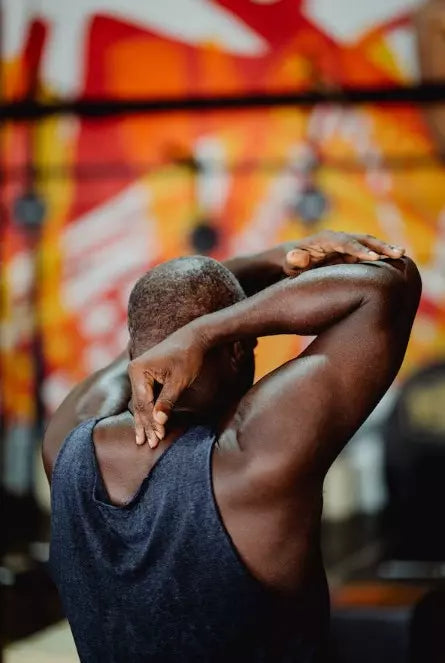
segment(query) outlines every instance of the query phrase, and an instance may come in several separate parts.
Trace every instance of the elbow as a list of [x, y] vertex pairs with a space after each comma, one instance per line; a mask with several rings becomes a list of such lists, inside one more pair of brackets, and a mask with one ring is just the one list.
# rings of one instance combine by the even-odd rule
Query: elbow
[[407, 257], [403, 259], [405, 265], [405, 269], [404, 273], [406, 289], [410, 298], [416, 303], [416, 310], [419, 303], [422, 292], [422, 281], [420, 273], [416, 264], [411, 258]]
[[410, 257], [404, 257], [395, 261], [390, 261], [391, 273], [394, 275], [391, 289], [399, 304], [407, 306], [417, 309], [419, 303], [422, 290], [422, 283], [420, 274], [416, 264]]
[[414, 315], [418, 307], [422, 290], [422, 283], [419, 271], [414, 261], [407, 256], [397, 260], [387, 260], [379, 262], [380, 269], [373, 293], [382, 301], [391, 307], [391, 309], [400, 312], [404, 311], [410, 312]]

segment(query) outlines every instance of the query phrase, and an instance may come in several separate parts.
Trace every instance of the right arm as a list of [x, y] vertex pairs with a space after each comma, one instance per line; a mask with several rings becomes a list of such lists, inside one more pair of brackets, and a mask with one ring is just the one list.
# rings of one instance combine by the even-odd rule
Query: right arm
[[393, 264], [383, 263], [325, 268], [311, 272], [259, 296], [256, 302], [249, 300], [240, 312], [224, 310], [197, 323], [211, 345], [251, 336], [290, 333], [318, 336], [299, 358], [287, 363], [258, 382], [243, 399], [226, 434], [235, 438], [238, 446], [246, 454], [277, 468], [280, 476], [287, 475], [290, 481], [303, 472], [313, 473], [323, 476], [343, 446], [367, 417], [390, 385], [397, 373], [404, 356], [420, 293], [420, 281], [417, 270], [411, 260], [403, 259]]
[[403, 259], [398, 261], [325, 268], [303, 275], [283, 290], [284, 297], [272, 296], [269, 301], [258, 302], [258, 311], [248, 315], [218, 321], [215, 317], [203, 330], [211, 338], [211, 344], [251, 334], [255, 328], [259, 336], [274, 333], [293, 333], [317, 337], [300, 356], [275, 370], [254, 385], [243, 399], [223, 436], [233, 449], [233, 442], [247, 459], [250, 455], [253, 470], [261, 475], [275, 475], [280, 484], [294, 485], [297, 477], [311, 475], [322, 479], [339, 452], [375, 407], [396, 376], [403, 359], [420, 296], [421, 284], [417, 269], [411, 260]]
[[164, 387], [156, 403], [154, 416], [160, 412], [167, 413], [179, 395], [197, 376], [205, 352], [212, 347], [258, 336], [288, 333], [318, 336], [300, 357], [283, 365], [257, 383], [240, 402], [238, 409], [224, 436], [230, 436], [246, 462], [261, 473], [266, 471], [279, 477], [279, 482], [293, 482], [302, 472], [323, 475], [347, 440], [373, 409], [396, 375], [404, 355], [420, 294], [420, 278], [413, 262], [407, 259], [397, 261], [334, 266], [308, 272], [295, 279], [286, 279], [254, 296], [227, 308], [197, 319], [133, 362], [133, 382], [138, 369], [145, 368], [145, 389], [150, 390], [150, 380], [162, 382]]

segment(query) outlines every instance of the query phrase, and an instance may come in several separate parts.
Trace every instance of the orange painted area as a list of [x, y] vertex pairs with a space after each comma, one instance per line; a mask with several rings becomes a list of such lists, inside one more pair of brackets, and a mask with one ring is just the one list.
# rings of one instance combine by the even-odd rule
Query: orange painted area
[[186, 93], [188, 86], [187, 66], [182, 49], [174, 44], [157, 39], [145, 39], [141, 37], [136, 37], [111, 45], [105, 64], [105, 74], [107, 81], [107, 88], [118, 96], [127, 97], [133, 97], [148, 93], [156, 97], [180, 96]]

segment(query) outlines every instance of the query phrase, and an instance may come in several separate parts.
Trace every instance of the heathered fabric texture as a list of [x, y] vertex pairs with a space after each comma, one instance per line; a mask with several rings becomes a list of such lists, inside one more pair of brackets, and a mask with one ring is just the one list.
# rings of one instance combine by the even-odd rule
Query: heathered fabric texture
[[[324, 579], [314, 585], [306, 596], [284, 603], [251, 576], [239, 557], [223, 524], [213, 494], [211, 472], [211, 455], [215, 436], [207, 427], [193, 427], [165, 451], [142, 484], [134, 498], [125, 507], [115, 507], [108, 502], [97, 467], [92, 436], [95, 420], [89, 420], [78, 427], [67, 437], [57, 459], [52, 478], [52, 531], [50, 569], [59, 590], [82, 663], [205, 663], [238, 661], [257, 663], [310, 663], [314, 660], [327, 615], [327, 597]], [[279, 620], [283, 610], [290, 616], [283, 622]]]

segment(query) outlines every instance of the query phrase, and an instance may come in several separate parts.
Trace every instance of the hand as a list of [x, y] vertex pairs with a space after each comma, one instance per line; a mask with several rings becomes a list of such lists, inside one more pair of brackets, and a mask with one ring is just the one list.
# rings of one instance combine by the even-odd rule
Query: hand
[[295, 276], [303, 271], [328, 264], [345, 263], [353, 263], [361, 261], [373, 261], [387, 258], [396, 259], [402, 257], [406, 251], [401, 247], [395, 247], [370, 235], [345, 233], [326, 230], [297, 242], [295, 247], [288, 251], [283, 269], [288, 276]]
[[[141, 446], [147, 439], [151, 448], [155, 448], [165, 435], [165, 425], [176, 402], [183, 391], [191, 385], [200, 372], [207, 349], [204, 337], [200, 334], [195, 325], [190, 323], [175, 332], [143, 354], [130, 362], [128, 370], [131, 383], [136, 435], [136, 443]], [[163, 385], [155, 403], [155, 382]]]

